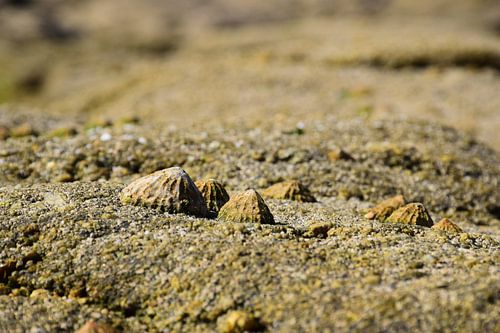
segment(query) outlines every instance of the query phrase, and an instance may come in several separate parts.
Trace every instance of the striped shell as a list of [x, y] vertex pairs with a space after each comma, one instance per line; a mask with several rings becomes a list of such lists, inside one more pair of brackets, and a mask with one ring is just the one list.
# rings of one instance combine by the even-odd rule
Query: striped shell
[[463, 233], [463, 230], [453, 222], [446, 218], [442, 218], [439, 222], [432, 226], [432, 229], [437, 230], [439, 230], [451, 233]]
[[224, 204], [228, 202], [230, 198], [228, 194], [223, 185], [219, 182], [213, 179], [209, 179], [207, 180], [200, 180], [195, 182], [195, 184], [203, 196], [207, 207], [210, 213], [214, 215], [218, 215], [217, 214]]
[[425, 207], [420, 203], [410, 203], [398, 209], [392, 213], [386, 221], [388, 222], [399, 223], [411, 224], [423, 226], [428, 227], [432, 227], [433, 223], [432, 219]]
[[392, 197], [381, 202], [377, 205], [369, 210], [367, 214], [364, 217], [368, 219], [374, 219], [384, 221], [397, 209], [404, 205], [405, 205], [405, 199], [401, 194], [396, 196]]
[[298, 181], [294, 180], [291, 180], [278, 183], [271, 186], [262, 192], [263, 196], [269, 198], [291, 200], [302, 202], [316, 202], [316, 199], [304, 185]]
[[229, 221], [236, 222], [245, 222], [267, 224], [274, 224], [274, 218], [268, 207], [258, 192], [254, 190], [248, 190], [234, 196], [223, 206], [219, 212], [219, 218]]
[[126, 204], [139, 205], [158, 209], [170, 213], [182, 213], [202, 217], [206, 217], [208, 213], [203, 197], [187, 173], [179, 167], [173, 167], [167, 169], [161, 170], [149, 175], [145, 176], [134, 181], [122, 190], [120, 197], [121, 201]]

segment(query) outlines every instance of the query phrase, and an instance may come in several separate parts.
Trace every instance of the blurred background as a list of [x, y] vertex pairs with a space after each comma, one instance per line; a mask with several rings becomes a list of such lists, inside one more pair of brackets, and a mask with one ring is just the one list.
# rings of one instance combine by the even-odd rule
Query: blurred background
[[152, 0], [130, 1], [108, 0], [0, 0], [0, 121], [6, 126], [13, 126], [28, 119], [37, 119], [33, 126], [47, 126], [44, 119], [79, 123], [137, 117], [146, 122], [163, 123], [182, 127], [217, 122], [248, 122], [256, 126], [268, 123], [278, 126], [318, 120], [326, 117], [379, 119], [390, 118], [412, 118], [439, 122], [466, 131], [497, 149], [500, 139], [500, 0], [274, 0]]

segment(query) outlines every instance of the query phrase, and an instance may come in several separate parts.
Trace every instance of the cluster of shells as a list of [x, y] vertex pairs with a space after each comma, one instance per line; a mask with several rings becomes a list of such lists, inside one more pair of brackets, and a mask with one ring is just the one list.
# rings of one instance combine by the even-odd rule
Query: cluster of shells
[[378, 220], [382, 222], [412, 224], [431, 228], [435, 230], [439, 230], [451, 233], [463, 233], [462, 229], [449, 219], [445, 218], [442, 219], [437, 223], [435, 225], [429, 213], [423, 204], [414, 202], [415, 203], [407, 203], [403, 195], [397, 195], [381, 202], [366, 213], [364, 218]]
[[[269, 224], [275, 224], [274, 218], [269, 208], [260, 194], [252, 189], [230, 196], [222, 184], [215, 179], [200, 180], [195, 183], [187, 173], [180, 167], [172, 167], [154, 173], [135, 180], [122, 190], [120, 197], [121, 201], [125, 204], [139, 205], [157, 209], [165, 212], [174, 214], [181, 213], [198, 217], [217, 218], [230, 221]], [[297, 181], [288, 181], [274, 185], [263, 192], [265, 196], [271, 198], [312, 202], [316, 201], [308, 189]]]
[[[297, 181], [291, 180], [275, 184], [263, 191], [262, 195], [252, 189], [237, 193], [231, 197], [221, 183], [215, 179], [200, 180], [195, 183], [187, 173], [180, 167], [167, 168], [135, 180], [123, 189], [120, 195], [121, 201], [126, 204], [139, 205], [157, 209], [168, 213], [175, 214], [181, 213], [198, 217], [215, 218], [228, 221], [267, 224], [274, 224], [276, 220], [262, 197], [283, 200], [292, 200], [302, 202], [316, 202], [316, 198], [312, 194], [304, 185]], [[461, 233], [462, 231], [455, 223], [445, 218], [435, 224], [424, 205], [416, 202], [408, 203], [402, 195], [397, 195], [381, 202], [366, 213], [365, 218], [390, 223], [402, 223], [422, 226], [453, 233]]]

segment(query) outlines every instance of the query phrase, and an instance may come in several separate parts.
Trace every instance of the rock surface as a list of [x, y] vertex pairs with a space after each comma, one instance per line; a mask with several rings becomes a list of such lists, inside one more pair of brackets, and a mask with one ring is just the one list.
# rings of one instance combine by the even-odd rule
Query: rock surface
[[[500, 96], [499, 1], [469, 0], [320, 1], [314, 0], [241, 1], [237, 0], [198, 1], [47, 0], [43, 1], [0, 1], [0, 299], [0, 332], [75, 332], [88, 322], [105, 323], [119, 332], [218, 332], [225, 326], [236, 330], [255, 320], [268, 332], [497, 332], [499, 324], [500, 155]], [[134, 180], [177, 165], [197, 179], [218, 179], [231, 195], [295, 179], [307, 184], [317, 203], [270, 199], [265, 202], [274, 217], [275, 224], [240, 222], [169, 213], [143, 205], [123, 205], [119, 193]], [[439, 231], [413, 224], [381, 222], [388, 215], [362, 217], [372, 206], [400, 193], [410, 202], [423, 202], [431, 215], [458, 221], [462, 233]], [[338, 147], [355, 159], [340, 157]]]

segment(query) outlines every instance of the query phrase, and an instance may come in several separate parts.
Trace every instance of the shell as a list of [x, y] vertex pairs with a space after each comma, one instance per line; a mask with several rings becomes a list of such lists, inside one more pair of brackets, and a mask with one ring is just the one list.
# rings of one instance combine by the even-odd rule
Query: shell
[[228, 194], [223, 185], [219, 182], [213, 179], [206, 180], [199, 180], [195, 182], [195, 184], [201, 193], [204, 198], [207, 207], [210, 213], [217, 214], [224, 204], [228, 202], [230, 198]]
[[85, 323], [82, 327], [75, 332], [76, 333], [113, 333], [117, 332], [116, 330], [111, 327], [110, 326], [94, 322], [94, 321], [90, 320]]
[[369, 210], [367, 214], [366, 213], [364, 217], [368, 219], [376, 219], [381, 221], [385, 221], [393, 212], [404, 205], [405, 205], [406, 201], [403, 195], [398, 195], [393, 197], [392, 197], [381, 202], [377, 205]]
[[463, 233], [463, 230], [453, 222], [447, 218], [443, 218], [438, 222], [434, 225], [433, 224], [432, 229], [437, 230], [439, 230], [451, 233]]
[[274, 224], [274, 218], [268, 207], [258, 192], [254, 190], [248, 190], [234, 196], [223, 206], [219, 212], [219, 218], [229, 221], [238, 222], [244, 222], [268, 224]]
[[221, 332], [225, 333], [229, 333], [250, 332], [261, 331], [264, 327], [255, 316], [247, 312], [243, 311], [231, 311], [226, 317], [220, 330]]
[[392, 213], [386, 221], [394, 223], [401, 223], [418, 225], [428, 227], [432, 227], [433, 223], [432, 219], [423, 204], [419, 203], [410, 203], [398, 209]]
[[205, 217], [209, 214], [202, 195], [189, 176], [181, 167], [173, 167], [158, 171], [134, 181], [122, 190], [120, 197], [121, 201], [125, 204], [139, 205], [158, 209], [170, 213], [182, 213], [201, 217]]
[[263, 196], [268, 198], [281, 199], [292, 200], [302, 202], [316, 202], [316, 199], [304, 185], [298, 181], [294, 180], [289, 180], [291, 181], [286, 181], [275, 184], [266, 189], [262, 192]]
[[339, 148], [336, 148], [330, 151], [329, 151], [327, 155], [329, 160], [334, 162], [340, 160], [351, 161], [355, 160], [351, 155], [344, 150]]

